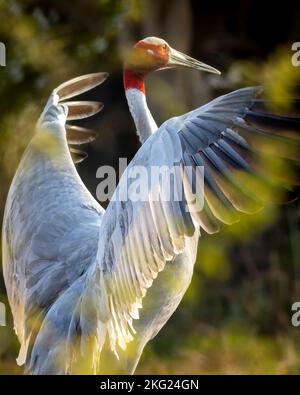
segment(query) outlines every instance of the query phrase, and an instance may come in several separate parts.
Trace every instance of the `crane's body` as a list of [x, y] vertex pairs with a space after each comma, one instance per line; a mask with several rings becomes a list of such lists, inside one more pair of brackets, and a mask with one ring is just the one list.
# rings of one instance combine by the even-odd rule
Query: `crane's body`
[[[228, 224], [238, 221], [237, 211], [252, 213], [258, 210], [262, 205], [235, 181], [233, 168], [249, 172], [250, 167], [240, 153], [252, 153], [245, 139], [232, 129], [236, 128], [256, 134], [258, 130], [246, 123], [245, 118], [270, 124], [275, 120], [249, 110], [252, 106], [261, 103], [255, 99], [261, 88], [243, 89], [216, 99], [208, 104], [180, 117], [170, 119], [158, 128], [147, 106], [143, 78], [146, 72], [174, 64], [216, 72], [213, 68], [169, 48], [164, 41], [151, 38], [140, 41], [136, 48], [151, 57], [144, 64], [133, 67], [131, 58], [124, 74], [124, 82], [129, 108], [134, 119], [138, 133], [143, 144], [121, 179], [115, 194], [125, 192], [129, 187], [126, 177], [134, 166], [145, 166], [147, 170], [156, 165], [171, 166], [180, 164], [184, 193], [183, 201], [164, 200], [166, 189], [161, 181], [151, 187], [145, 201], [124, 201], [113, 199], [105, 211], [89, 192], [78, 175], [73, 161], [83, 158], [81, 152], [68, 148], [68, 141], [78, 143], [89, 141], [91, 134], [82, 128], [70, 126], [65, 122], [69, 119], [79, 119], [94, 113], [102, 107], [92, 102], [63, 102], [68, 99], [101, 83], [107, 77], [100, 73], [82, 77], [61, 85], [52, 94], [39, 120], [35, 135], [26, 149], [9, 191], [3, 222], [3, 268], [9, 301], [13, 312], [15, 329], [21, 344], [18, 362], [25, 365], [28, 371], [35, 374], [108, 373], [133, 373], [145, 346], [162, 328], [177, 308], [191, 281], [196, 257], [200, 228], [210, 234], [218, 231], [220, 222]], [[205, 167], [205, 203], [202, 210], [187, 210], [194, 204], [188, 198], [191, 182], [184, 170], [188, 165]], [[289, 129], [299, 129], [298, 120], [284, 117], [279, 119]], [[152, 194], [159, 190], [159, 201], [153, 201]], [[227, 184], [217, 175], [216, 171], [227, 179]], [[152, 56], [158, 64], [154, 67]], [[166, 50], [171, 51], [166, 59]]]
[[[13, 245], [15, 253], [23, 257], [22, 251], [31, 245], [36, 246], [28, 251], [29, 255], [15, 265], [8, 249], [4, 249], [4, 274], [7, 284], [12, 285], [7, 290], [15, 321], [15, 329], [24, 347], [20, 354], [19, 363], [24, 363], [27, 351], [26, 322], [36, 308], [48, 310], [51, 306], [55, 310], [58, 297], [70, 287], [75, 294], [72, 302], [74, 307], [82, 295], [82, 288], [75, 283], [81, 275], [86, 272], [96, 259], [99, 231], [104, 210], [92, 197], [79, 177], [70, 155], [63, 128], [53, 130], [58, 141], [58, 147], [49, 156], [45, 155], [45, 146], [49, 140], [43, 136], [45, 130], [41, 129], [29, 144], [16, 173], [8, 196], [4, 220], [6, 237], [13, 232], [13, 240], [4, 240], [3, 246]], [[176, 262], [168, 263], [146, 295], [140, 315], [135, 325], [136, 335], [134, 342], [130, 345], [132, 355], [120, 359], [114, 358], [114, 363], [109, 369], [104, 365], [104, 371], [117, 373], [132, 372], [146, 343], [153, 338], [177, 308], [191, 280], [198, 238], [196, 233], [186, 251], [193, 251], [193, 257], [186, 252], [177, 257]], [[28, 289], [26, 272], [32, 272], [33, 280], [44, 268], [45, 264], [52, 265], [45, 284], [45, 277], [37, 278], [29, 294]], [[54, 367], [46, 365], [35, 369], [37, 373], [63, 373]], [[65, 306], [61, 320], [68, 322], [68, 310]], [[107, 348], [108, 356], [101, 355], [103, 359], [110, 357], [111, 351]], [[52, 346], [44, 350], [45, 355], [51, 351]], [[20, 233], [11, 231], [11, 229], [19, 229]], [[25, 201], [23, 197], [29, 197]]]

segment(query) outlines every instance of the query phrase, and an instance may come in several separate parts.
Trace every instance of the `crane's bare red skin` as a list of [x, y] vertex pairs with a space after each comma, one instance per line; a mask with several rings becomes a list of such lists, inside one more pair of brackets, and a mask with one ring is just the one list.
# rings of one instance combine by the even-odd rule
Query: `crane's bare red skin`
[[[169, 55], [169, 49], [167, 45], [157, 45], [146, 42], [142, 40], [135, 44], [132, 51], [132, 55], [139, 59], [141, 61], [136, 65], [130, 64], [130, 60], [125, 66], [124, 73], [123, 72], [124, 86], [125, 90], [130, 89], [138, 89], [140, 92], [145, 93], [145, 86], [144, 79], [147, 74], [163, 67], [168, 63]], [[148, 51], [149, 50], [153, 51], [150, 55]], [[143, 65], [143, 59], [146, 62]]]
[[125, 90], [130, 89], [137, 89], [143, 93], [145, 94], [145, 84], [144, 79], [145, 75], [143, 74], [139, 74], [132, 71], [128, 70], [125, 69], [123, 74], [124, 86]]

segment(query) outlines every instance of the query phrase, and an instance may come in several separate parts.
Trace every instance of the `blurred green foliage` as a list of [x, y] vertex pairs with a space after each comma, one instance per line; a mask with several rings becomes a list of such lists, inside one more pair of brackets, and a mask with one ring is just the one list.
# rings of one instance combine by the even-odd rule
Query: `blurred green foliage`
[[[259, 2], [241, 1], [239, 6], [220, 6], [219, 11], [202, 4], [202, 10], [197, 1], [182, 1], [156, 2], [132, 0], [74, 0], [70, 3], [56, 0], [0, 0], [0, 40], [7, 46], [7, 66], [0, 68], [0, 157], [1, 182], [0, 209], [2, 215], [8, 189], [22, 153], [33, 133], [33, 126], [50, 91], [62, 81], [87, 72], [112, 71], [111, 83], [102, 87], [99, 94], [108, 107], [102, 118], [93, 120], [94, 126], [100, 130], [100, 141], [89, 148], [90, 158], [78, 171], [90, 189], [95, 195], [95, 171], [102, 164], [117, 164], [118, 156], [131, 158], [139, 146], [122, 91], [121, 78], [122, 59], [128, 45], [145, 35], [162, 36], [180, 49], [225, 71], [221, 80], [183, 71], [158, 74], [151, 77], [147, 86], [150, 106], [159, 121], [189, 110], [220, 94], [241, 86], [261, 84], [267, 86], [267, 97], [274, 100], [293, 97], [299, 93], [300, 69], [291, 66], [290, 45], [299, 29], [296, 18], [275, 26], [281, 34], [276, 40], [271, 39], [264, 21], [260, 21], [258, 13], [266, 14]], [[300, 252], [299, 203], [286, 206], [269, 205], [263, 210], [252, 216], [242, 215], [240, 222], [230, 227], [224, 227], [220, 234], [201, 237], [193, 281], [179, 309], [155, 340], [148, 345], [138, 369], [138, 373], [300, 373], [300, 353], [299, 330], [290, 325], [291, 304], [300, 298]], [[0, 327], [0, 374], [21, 373], [14, 360], [18, 352], [18, 342], [13, 332], [12, 320], [9, 315], [7, 328]], [[288, 4], [286, 13], [281, 10], [273, 18], [290, 18]], [[264, 170], [269, 171], [281, 164], [266, 161]], [[3, 281], [0, 285], [1, 299], [8, 307]], [[292, 4], [294, 15], [300, 15], [299, 5]], [[267, 38], [261, 42], [256, 38], [257, 30]], [[272, 110], [285, 111], [290, 110], [280, 104]], [[247, 27], [253, 23], [255, 32]], [[217, 30], [214, 21], [216, 17], [219, 25]]]

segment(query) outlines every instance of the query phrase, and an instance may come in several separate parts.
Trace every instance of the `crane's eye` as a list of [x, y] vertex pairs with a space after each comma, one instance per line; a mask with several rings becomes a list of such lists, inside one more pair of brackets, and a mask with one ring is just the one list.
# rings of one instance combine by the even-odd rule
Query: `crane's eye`
[[165, 44], [163, 44], [162, 47], [163, 50], [166, 50], [167, 49], [167, 45]]

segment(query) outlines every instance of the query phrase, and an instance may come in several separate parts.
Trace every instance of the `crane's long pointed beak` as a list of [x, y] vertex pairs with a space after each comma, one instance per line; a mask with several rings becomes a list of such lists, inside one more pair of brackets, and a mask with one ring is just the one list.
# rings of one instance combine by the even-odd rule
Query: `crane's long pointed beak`
[[170, 67], [176, 66], [180, 66], [190, 68], [220, 75], [221, 73], [220, 71], [215, 68], [195, 59], [172, 48], [170, 48], [169, 60], [168, 65]]

